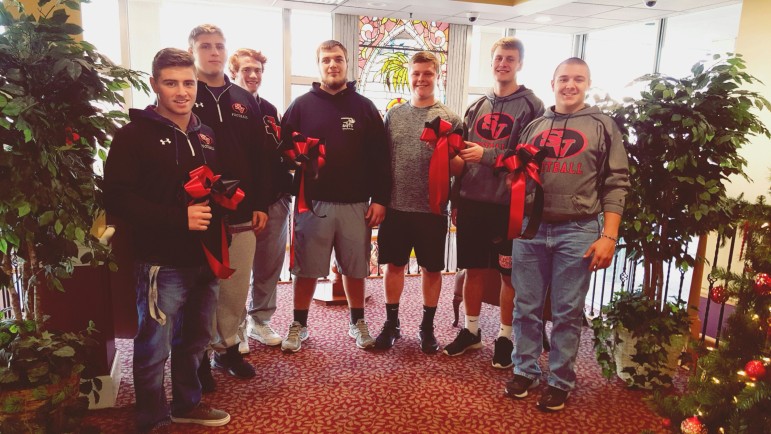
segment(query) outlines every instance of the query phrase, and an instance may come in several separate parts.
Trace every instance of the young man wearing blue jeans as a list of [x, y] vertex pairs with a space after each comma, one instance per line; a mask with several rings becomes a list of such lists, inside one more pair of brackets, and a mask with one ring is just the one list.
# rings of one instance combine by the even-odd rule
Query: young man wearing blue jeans
[[627, 156], [618, 127], [612, 119], [584, 103], [586, 92], [591, 83], [588, 65], [582, 59], [570, 58], [557, 67], [552, 82], [556, 104], [523, 131], [521, 143], [530, 144], [548, 151], [540, 170], [544, 194], [543, 219], [538, 232], [532, 240], [517, 239], [513, 241], [512, 260], [516, 265], [512, 271], [512, 282], [517, 291], [513, 322], [516, 345], [513, 354], [514, 378], [506, 384], [505, 394], [516, 399], [528, 397], [528, 390], [538, 386], [541, 371], [538, 360], [542, 351], [543, 316], [546, 291], [551, 288], [552, 329], [549, 361], [548, 390], [539, 397], [537, 408], [543, 411], [561, 411], [576, 382], [575, 362], [580, 340], [584, 305], [592, 272], [609, 266], [613, 257], [627, 189], [629, 185]]
[[[211, 337], [210, 325], [213, 319], [219, 290], [218, 281], [209, 266], [201, 245], [201, 236], [210, 230], [216, 242], [222, 228], [210, 223], [222, 218], [206, 203], [190, 203], [183, 186], [188, 180], [190, 171], [204, 165], [217, 171], [215, 134], [191, 113], [196, 97], [196, 72], [192, 56], [184, 51], [168, 48], [158, 52], [153, 61], [151, 83], [159, 104], [142, 110], [130, 109], [131, 122], [115, 134], [105, 168], [105, 197], [107, 211], [127, 222], [136, 257], [138, 329], [134, 342], [133, 374], [136, 399], [136, 423], [140, 432], [160, 431], [171, 422], [219, 426], [228, 424], [230, 415], [201, 403], [201, 384], [196, 373]], [[164, 388], [164, 366], [171, 352], [172, 401], [170, 410]]]

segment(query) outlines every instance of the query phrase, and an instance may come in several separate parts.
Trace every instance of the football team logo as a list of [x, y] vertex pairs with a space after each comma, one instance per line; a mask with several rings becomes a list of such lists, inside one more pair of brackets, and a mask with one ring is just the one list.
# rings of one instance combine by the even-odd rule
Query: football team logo
[[234, 103], [232, 106], [233, 110], [238, 113], [241, 114], [242, 114], [246, 113], [247, 109], [243, 104], [239, 103]]
[[547, 159], [566, 158], [580, 154], [586, 147], [587, 142], [586, 138], [582, 132], [571, 129], [547, 129], [536, 135], [533, 140], [532, 144], [537, 147], [547, 149]]
[[476, 124], [476, 134], [485, 139], [494, 141], [508, 138], [511, 135], [515, 121], [513, 117], [505, 113], [491, 113], [483, 116]]
[[205, 134], [199, 132], [198, 136], [200, 141], [202, 145], [206, 145], [211, 146], [213, 141], [211, 137]]

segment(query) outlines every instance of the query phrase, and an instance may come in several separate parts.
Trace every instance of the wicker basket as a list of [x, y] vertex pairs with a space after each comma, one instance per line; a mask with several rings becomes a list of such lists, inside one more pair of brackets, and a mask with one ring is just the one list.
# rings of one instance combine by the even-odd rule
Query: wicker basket
[[80, 375], [73, 375], [55, 384], [50, 384], [28, 389], [0, 391], [0, 432], [7, 433], [18, 432], [22, 433], [45, 432], [67, 432], [62, 428], [68, 425], [65, 410], [76, 404], [79, 394]]
[[[627, 372], [622, 371], [626, 368], [634, 367], [638, 375], [644, 375], [654, 368], [647, 364], [640, 365], [631, 359], [636, 353], [636, 347], [637, 340], [626, 328], [620, 327], [616, 331], [617, 342], [618, 342], [613, 355], [616, 363], [616, 372], [619, 378], [623, 380], [631, 387], [637, 387], [647, 389], [662, 385], [658, 379], [644, 383], [636, 382], [633, 376]], [[680, 355], [686, 344], [686, 337], [683, 335], [672, 335], [669, 344], [664, 346], [667, 352], [667, 361], [666, 366], [662, 367], [659, 371], [672, 377], [677, 368]]]

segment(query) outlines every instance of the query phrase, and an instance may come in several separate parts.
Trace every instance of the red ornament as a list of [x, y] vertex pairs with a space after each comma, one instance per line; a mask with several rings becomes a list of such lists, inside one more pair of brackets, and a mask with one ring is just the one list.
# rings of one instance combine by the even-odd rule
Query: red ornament
[[686, 419], [681, 423], [681, 430], [683, 434], [707, 434], [707, 429], [700, 421], [697, 416], [693, 416]]
[[668, 418], [662, 418], [661, 421], [662, 426], [668, 428], [671, 426], [671, 420]]
[[728, 300], [729, 296], [727, 290], [722, 286], [715, 286], [710, 290], [709, 295], [710, 300], [715, 303], [719, 304], [723, 304]]
[[753, 287], [755, 291], [758, 295], [763, 296], [771, 294], [771, 278], [768, 274], [764, 273], [758, 273], [754, 279], [754, 283]]
[[752, 360], [746, 364], [744, 370], [748, 377], [755, 381], [764, 378], [766, 374], [766, 369], [762, 361], [758, 360]]

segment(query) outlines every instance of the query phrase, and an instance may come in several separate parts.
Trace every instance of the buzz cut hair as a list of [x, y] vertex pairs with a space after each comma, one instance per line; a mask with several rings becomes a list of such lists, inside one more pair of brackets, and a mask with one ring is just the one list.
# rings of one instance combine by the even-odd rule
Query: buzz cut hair
[[177, 48], [164, 48], [157, 52], [152, 62], [152, 76], [156, 79], [160, 78], [161, 70], [172, 67], [189, 67], [195, 70], [194, 57], [187, 51], [181, 50]]
[[590, 69], [586, 61], [580, 58], [576, 57], [571, 57], [558, 64], [554, 71], [553, 80], [557, 78], [557, 72], [561, 66], [566, 65], [580, 65], [586, 67], [587, 73], [587, 79], [591, 80], [591, 74]]
[[491, 48], [491, 57], [494, 55], [495, 51], [498, 47], [508, 50], [517, 50], [519, 54], [519, 58], [520, 62], [524, 60], [524, 47], [523, 43], [519, 39], [512, 37], [503, 37], [494, 43]]
[[267, 57], [259, 51], [249, 48], [239, 48], [228, 58], [228, 69], [230, 73], [230, 78], [234, 80], [241, 67], [240, 62], [240, 57], [249, 57], [262, 64], [264, 72], [265, 65], [267, 62]]
[[206, 34], [215, 34], [220, 36], [225, 39], [223, 31], [218, 26], [211, 24], [203, 24], [193, 28], [190, 33], [188, 39], [189, 47], [193, 48], [194, 44], [199, 36]]
[[340, 42], [336, 40], [326, 40], [319, 45], [316, 50], [317, 62], [319, 61], [321, 51], [328, 51], [332, 50], [336, 47], [339, 47], [343, 51], [344, 57], [347, 62], [348, 58], [348, 52], [345, 46]]
[[409, 62], [410, 68], [417, 63], [429, 63], [433, 64], [435, 70], [438, 75], [440, 72], [440, 64], [439, 60], [433, 52], [427, 51], [419, 51], [411, 57]]

